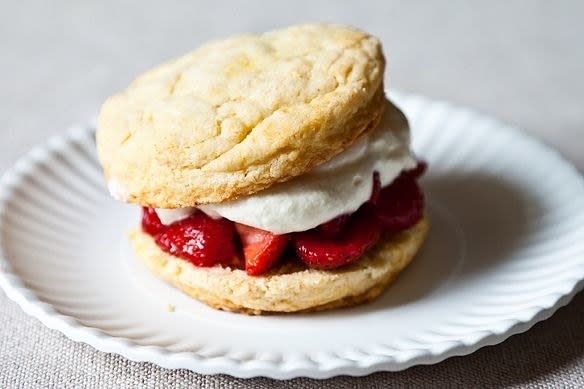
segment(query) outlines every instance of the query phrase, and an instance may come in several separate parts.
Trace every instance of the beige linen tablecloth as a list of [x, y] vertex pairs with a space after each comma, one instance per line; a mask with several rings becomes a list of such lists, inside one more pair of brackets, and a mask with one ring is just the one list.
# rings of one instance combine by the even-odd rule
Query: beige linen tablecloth
[[[0, 27], [0, 172], [6, 168], [34, 144], [94, 115], [105, 97], [126, 85], [138, 72], [198, 45], [202, 41], [241, 31], [260, 31], [284, 25], [309, 21], [349, 23], [370, 31], [383, 40], [388, 59], [387, 86], [465, 104], [519, 126], [554, 146], [582, 170], [584, 166], [584, 22], [584, 3], [576, 1], [439, 2], [349, 1], [226, 2], [222, 1], [196, 2], [172, 1], [165, 2], [115, 1], [87, 2], [61, 0], [52, 2], [19, 1], [3, 3]], [[86, 345], [75, 343], [27, 316], [0, 291], [0, 387], [148, 387], [191, 386], [228, 388], [255, 387], [325, 387], [329, 388], [407, 386], [501, 386], [584, 387], [584, 297], [582, 293], [550, 319], [500, 345], [488, 347], [469, 356], [453, 358], [433, 366], [418, 366], [401, 373], [380, 373], [362, 378], [340, 377], [323, 381], [309, 380], [275, 381], [266, 379], [240, 380], [225, 376], [204, 376], [181, 370], [172, 372], [147, 363], [132, 363], [119, 356], [98, 352]]]

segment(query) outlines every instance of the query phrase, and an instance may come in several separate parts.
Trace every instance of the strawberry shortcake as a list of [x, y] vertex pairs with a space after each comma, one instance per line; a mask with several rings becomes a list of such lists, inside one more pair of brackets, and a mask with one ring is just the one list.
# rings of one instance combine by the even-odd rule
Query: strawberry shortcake
[[414, 257], [426, 235], [428, 224], [425, 214], [424, 197], [417, 181], [426, 168], [410, 151], [408, 122], [400, 110], [385, 96], [383, 84], [385, 61], [378, 39], [354, 28], [332, 25], [301, 25], [257, 35], [242, 35], [206, 44], [189, 54], [163, 64], [139, 76], [126, 90], [107, 99], [100, 112], [96, 137], [98, 153], [110, 191], [114, 198], [142, 207], [142, 220], [129, 236], [137, 258], [156, 275], [195, 298], [218, 309], [255, 314], [322, 310], [362, 303], [377, 297]]

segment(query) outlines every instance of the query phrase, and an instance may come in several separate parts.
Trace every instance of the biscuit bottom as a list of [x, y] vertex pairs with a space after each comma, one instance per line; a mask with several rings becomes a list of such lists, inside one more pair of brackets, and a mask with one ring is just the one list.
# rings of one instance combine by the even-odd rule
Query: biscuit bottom
[[428, 221], [425, 217], [412, 227], [395, 235], [382, 238], [379, 243], [358, 261], [348, 266], [332, 270], [309, 269], [294, 260], [284, 260], [283, 264], [264, 276], [248, 276], [244, 270], [225, 268], [219, 266], [209, 268], [197, 267], [189, 262], [166, 253], [159, 248], [152, 237], [138, 228], [131, 231], [129, 236], [137, 258], [149, 268], [151, 272], [193, 297], [214, 308], [218, 309], [255, 315], [290, 312], [310, 312], [350, 306], [370, 301], [379, 295], [411, 261], [424, 241], [428, 228]]

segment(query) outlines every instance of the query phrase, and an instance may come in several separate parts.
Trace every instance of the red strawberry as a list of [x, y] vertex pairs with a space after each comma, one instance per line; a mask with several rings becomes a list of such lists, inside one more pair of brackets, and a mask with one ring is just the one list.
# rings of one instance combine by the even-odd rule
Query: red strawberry
[[376, 205], [379, 198], [380, 193], [381, 189], [381, 184], [379, 174], [377, 171], [374, 171], [373, 176], [373, 183], [372, 192], [369, 201], [371, 204]]
[[241, 224], [235, 222], [235, 227], [239, 235], [242, 244], [245, 261], [245, 268], [248, 275], [260, 275], [265, 273], [270, 269], [280, 256], [286, 247], [288, 242], [289, 237], [287, 234], [277, 235], [264, 230]]
[[412, 226], [422, 218], [424, 207], [424, 196], [415, 179], [415, 175], [406, 173], [401, 175], [391, 184], [381, 190], [380, 197], [377, 206], [377, 215], [383, 229], [392, 232], [397, 232], [408, 228]]
[[187, 260], [197, 266], [206, 267], [222, 264], [228, 265], [233, 263], [236, 252], [233, 240], [234, 231], [232, 222], [226, 219], [214, 219], [201, 212], [197, 212], [187, 218], [180, 220], [170, 225], [161, 233], [156, 238], [156, 243], [165, 251], [171, 254]]
[[364, 253], [378, 241], [380, 234], [380, 227], [372, 206], [366, 204], [351, 216], [351, 218], [346, 227], [338, 237], [332, 239], [325, 237], [318, 228], [294, 234], [292, 239], [297, 254], [306, 265], [312, 268], [325, 269], [331, 269], [352, 263], [362, 256]]
[[143, 231], [151, 235], [155, 236], [164, 231], [166, 227], [160, 220], [156, 213], [154, 208], [143, 207], [142, 225]]
[[351, 216], [350, 214], [344, 214], [322, 224], [317, 227], [322, 235], [328, 239], [332, 239], [338, 236], [342, 232], [349, 221]]

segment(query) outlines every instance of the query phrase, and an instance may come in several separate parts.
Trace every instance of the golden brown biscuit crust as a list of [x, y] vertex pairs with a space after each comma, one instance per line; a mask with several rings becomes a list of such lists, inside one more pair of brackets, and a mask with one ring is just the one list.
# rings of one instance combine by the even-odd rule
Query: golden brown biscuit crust
[[161, 208], [187, 207], [210, 202], [219, 202], [254, 193], [275, 183], [285, 181], [327, 161], [345, 149], [359, 137], [376, 126], [383, 111], [383, 73], [385, 63], [379, 40], [365, 33], [348, 27], [326, 25], [305, 25], [275, 31], [260, 35], [244, 35], [206, 44], [193, 52], [148, 71], [133, 82], [127, 90], [111, 97], [104, 103], [99, 118], [96, 138], [99, 158], [107, 178], [124, 188], [126, 201]]
[[157, 246], [152, 237], [138, 229], [131, 231], [130, 239], [138, 259], [149, 268], [151, 272], [195, 298], [216, 309], [256, 315], [273, 313], [318, 311], [354, 305], [370, 301], [379, 295], [411, 261], [424, 241], [428, 228], [428, 222], [426, 217], [413, 227], [396, 235], [385, 238], [360, 260], [348, 266], [334, 270], [319, 270], [302, 268], [298, 265], [286, 264], [268, 275], [257, 277], [248, 276], [245, 271], [218, 267], [210, 268], [197, 267], [186, 261], [165, 253]]

